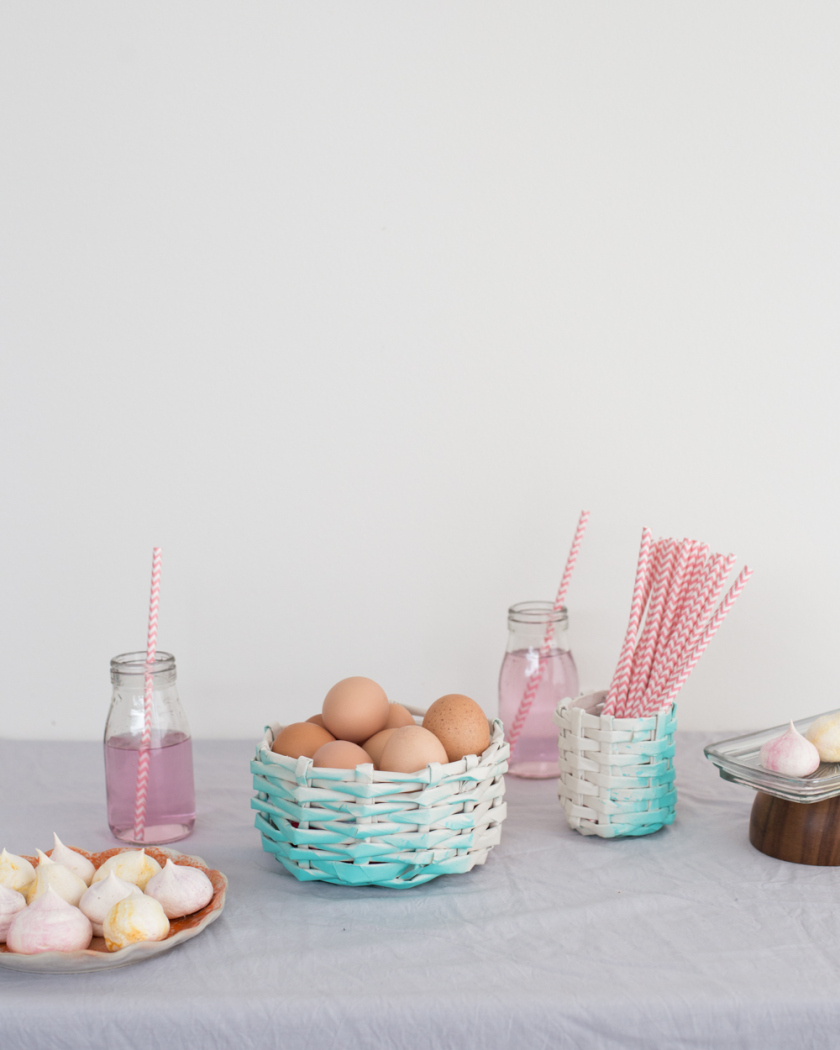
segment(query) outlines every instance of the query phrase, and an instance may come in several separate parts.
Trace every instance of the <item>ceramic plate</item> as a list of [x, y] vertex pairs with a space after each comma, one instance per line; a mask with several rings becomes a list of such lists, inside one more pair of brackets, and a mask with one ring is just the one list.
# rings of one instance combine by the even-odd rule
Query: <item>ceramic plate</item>
[[[165, 940], [156, 942], [137, 942], [115, 952], [108, 951], [103, 938], [94, 938], [88, 949], [71, 952], [45, 952], [32, 955], [26, 955], [10, 952], [4, 944], [0, 944], [0, 967], [29, 972], [58, 973], [94, 971], [120, 967], [157, 956], [196, 936], [220, 916], [224, 906], [227, 883], [226, 877], [219, 871], [210, 869], [201, 858], [190, 856], [168, 848], [149, 846], [145, 851], [163, 866], [170, 857], [175, 864], [197, 867], [204, 871], [214, 886], [214, 896], [206, 907], [186, 917], [171, 920], [170, 932]], [[90, 859], [97, 868], [110, 857], [129, 850], [123, 846], [97, 853], [90, 853], [77, 847], [71, 847]], [[35, 857], [27, 857], [34, 864], [38, 863]]]

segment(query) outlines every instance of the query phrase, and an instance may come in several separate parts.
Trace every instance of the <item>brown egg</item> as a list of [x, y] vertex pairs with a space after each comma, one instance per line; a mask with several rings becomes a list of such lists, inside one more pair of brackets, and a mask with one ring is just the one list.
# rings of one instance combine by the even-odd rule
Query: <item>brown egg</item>
[[448, 694], [435, 701], [428, 709], [423, 720], [423, 727], [431, 731], [441, 742], [445, 749], [450, 762], [456, 761], [469, 754], [480, 755], [490, 744], [490, 731], [487, 717], [479, 705], [469, 697], [459, 694]]
[[389, 703], [388, 719], [386, 723], [386, 728], [398, 728], [415, 724], [414, 718], [408, 710], [402, 705], [395, 703]]
[[429, 731], [420, 726], [414, 725], [395, 729], [385, 745], [380, 760], [380, 768], [384, 771], [407, 773], [418, 772], [431, 762], [447, 763], [446, 751], [440, 741]]
[[323, 745], [313, 756], [313, 766], [320, 768], [353, 769], [358, 765], [371, 763], [371, 758], [368, 753], [356, 744], [343, 740], [333, 740]]
[[367, 741], [363, 745], [364, 750], [370, 755], [376, 769], [380, 769], [380, 760], [383, 749], [388, 740], [395, 730], [395, 728], [386, 728], [381, 730]]
[[311, 758], [321, 746], [335, 739], [325, 728], [308, 722], [290, 724], [282, 729], [275, 739], [272, 745], [272, 752], [293, 758], [304, 756]]
[[322, 715], [321, 714], [317, 714], [312, 716], [305, 721], [325, 728]]
[[334, 685], [326, 695], [322, 708], [324, 726], [335, 738], [360, 744], [385, 727], [389, 712], [389, 704], [384, 690], [376, 682], [364, 677], [350, 677]]

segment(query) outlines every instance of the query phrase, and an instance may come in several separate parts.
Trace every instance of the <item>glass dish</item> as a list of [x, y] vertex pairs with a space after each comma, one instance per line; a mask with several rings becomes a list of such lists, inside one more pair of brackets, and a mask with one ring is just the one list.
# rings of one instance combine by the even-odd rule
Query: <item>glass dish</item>
[[[840, 795], [840, 764], [822, 762], [815, 772], [805, 777], [786, 776], [763, 768], [759, 762], [759, 750], [763, 744], [785, 732], [787, 725], [780, 726], [726, 740], [704, 747], [704, 754], [717, 767], [722, 778], [786, 800], [801, 803], [810, 803], [822, 801]], [[820, 714], [807, 717], [794, 722], [796, 729], [803, 734], [816, 719], [824, 716]], [[840, 715], [840, 709], [824, 713], [828, 715]]]

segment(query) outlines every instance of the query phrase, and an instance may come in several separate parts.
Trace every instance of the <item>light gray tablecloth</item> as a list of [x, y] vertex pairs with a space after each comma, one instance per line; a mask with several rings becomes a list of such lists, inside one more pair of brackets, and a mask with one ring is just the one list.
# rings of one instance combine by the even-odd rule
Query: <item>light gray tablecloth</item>
[[[551, 781], [529, 782], [508, 778], [509, 813], [501, 840], [483, 868], [402, 891], [298, 883], [262, 850], [249, 807], [251, 741], [195, 743], [199, 817], [195, 833], [176, 847], [204, 858], [231, 880], [225, 913], [199, 937], [156, 959], [109, 972], [56, 976], [0, 971], [0, 1048], [4, 1050], [225, 1048], [459, 1050], [506, 1048], [796, 1048], [835, 1045], [840, 1038], [840, 870], [780, 863], [753, 850], [746, 839], [752, 791], [723, 781], [702, 755], [703, 735], [679, 734], [677, 759], [679, 798], [676, 825], [650, 837], [610, 841], [582, 837], [567, 828]], [[0, 845], [20, 854], [51, 846], [53, 829], [67, 842], [95, 851], [113, 846], [105, 819], [101, 747], [94, 744], [39, 744], [0, 741]]]

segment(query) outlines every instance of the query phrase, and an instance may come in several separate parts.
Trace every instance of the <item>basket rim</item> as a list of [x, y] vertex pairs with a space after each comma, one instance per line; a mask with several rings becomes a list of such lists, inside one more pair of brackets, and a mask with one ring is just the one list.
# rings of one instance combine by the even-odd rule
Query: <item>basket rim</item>
[[[355, 782], [398, 785], [413, 784], [423, 785], [444, 783], [491, 763], [495, 765], [506, 760], [509, 755], [509, 745], [505, 738], [503, 724], [499, 718], [488, 719], [490, 730], [490, 744], [480, 755], [468, 755], [454, 762], [429, 764], [414, 773], [399, 773], [374, 769], [373, 763], [360, 764], [352, 769], [315, 768], [312, 764], [312, 759], [304, 756], [297, 759], [271, 752], [271, 745], [283, 726], [279, 723], [270, 723], [265, 726], [264, 732], [256, 747], [256, 759], [266, 766], [275, 766], [289, 774], [299, 782], [305, 782], [310, 785], [318, 781], [328, 783], [351, 783]], [[418, 717], [425, 712], [409, 707], [409, 712]]]
[[[669, 706], [651, 714], [629, 717], [620, 717], [613, 715], [602, 715], [601, 710], [608, 694], [608, 690], [593, 690], [579, 695], [577, 698], [565, 697], [559, 701], [553, 715], [553, 720], [556, 725], [561, 725], [560, 720], [566, 712], [573, 710], [581, 710], [584, 716], [600, 720], [602, 726], [610, 726], [617, 731], [633, 729], [637, 731], [644, 726], [652, 728], [657, 724], [657, 720], [668, 719], [676, 719], [677, 704], [673, 701]], [[587, 705], [584, 701], [591, 701]]]

